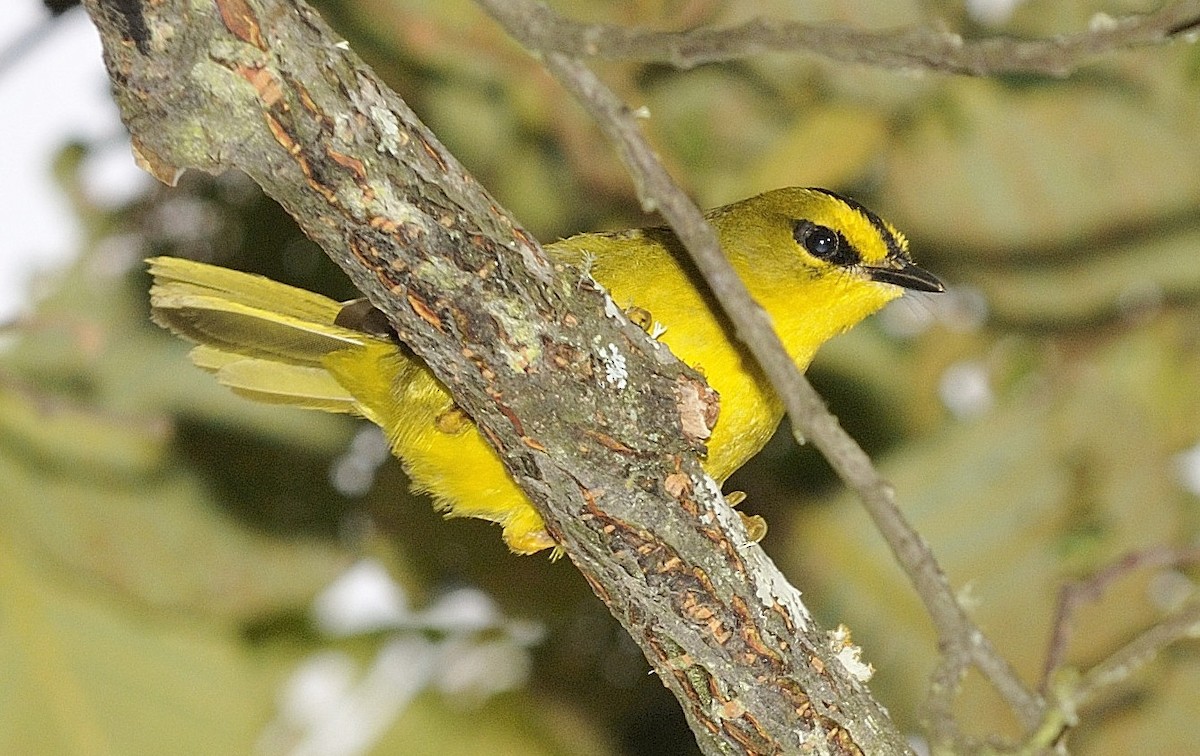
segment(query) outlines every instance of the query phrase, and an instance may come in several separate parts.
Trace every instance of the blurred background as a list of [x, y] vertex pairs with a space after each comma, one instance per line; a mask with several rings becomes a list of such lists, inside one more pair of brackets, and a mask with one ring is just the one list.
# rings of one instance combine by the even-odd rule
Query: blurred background
[[[178, 189], [161, 188], [136, 171], [108, 93], [95, 34], [78, 7], [55, 21], [35, 0], [18, 0], [0, 27], [0, 515], [0, 753], [691, 754], [696, 748], [674, 701], [569, 563], [508, 555], [495, 528], [477, 521], [443, 521], [408, 485], [375, 430], [351, 419], [255, 405], [231, 395], [186, 360], [187, 346], [149, 323], [143, 257], [168, 253], [250, 270], [344, 300], [356, 295], [345, 278], [246, 177], [186, 175]], [[769, 55], [681, 72], [661, 65], [596, 63], [597, 70], [631, 105], [649, 108], [646, 128], [672, 173], [707, 207], [783, 185], [820, 185], [853, 195], [907, 232], [917, 259], [949, 284], [949, 294], [906, 298], [824, 349], [809, 373], [836, 413], [879, 463], [981, 624], [1032, 685], [1040, 677], [1057, 589], [1137, 547], [1196, 543], [1200, 511], [1200, 47], [1182, 43], [1107, 56], [1063, 81], [1023, 75], [980, 80], [829, 64], [803, 55]], [[468, 0], [325, 0], [315, 5], [496, 197], [540, 239], [658, 222], [642, 214], [623, 170], [597, 130], [539, 66]], [[878, 671], [872, 689], [907, 731], [914, 731], [936, 650], [928, 619], [858, 506], [811, 449], [797, 449], [785, 433], [726, 486], [750, 494], [744, 508], [771, 523], [764, 545], [827, 627], [846, 622]], [[664, 0], [658, 2], [555, 0], [554, 8], [576, 19], [675, 29], [768, 16], [878, 28], [937, 23], [964, 35], [1053, 36], [1149, 6], [1133, 2], [900, 1]], [[1192, 753], [1200, 704], [1200, 648], [1182, 643], [1083, 713], [1070, 745], [1082, 754]], [[1091, 665], [1194, 594], [1189, 574], [1134, 572], [1081, 614], [1068, 660]], [[971, 733], [1016, 733], [994, 693], [972, 675], [958, 710]]]

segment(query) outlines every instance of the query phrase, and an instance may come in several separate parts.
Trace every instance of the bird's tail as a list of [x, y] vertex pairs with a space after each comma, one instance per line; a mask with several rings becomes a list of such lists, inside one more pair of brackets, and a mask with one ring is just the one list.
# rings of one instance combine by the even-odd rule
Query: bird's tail
[[[543, 521], [508, 474], [498, 457], [468, 418], [455, 408], [452, 397], [420, 361], [404, 351], [383, 329], [371, 326], [371, 308], [340, 304], [325, 297], [258, 276], [177, 258], [157, 257], [147, 261], [154, 280], [150, 294], [154, 322], [197, 344], [191, 353], [192, 360], [237, 393], [257, 401], [360, 415], [382, 427], [418, 491], [432, 492], [438, 508], [452, 516], [476, 517], [503, 524], [505, 541], [515, 553], [531, 553], [557, 545], [545, 529]], [[343, 322], [360, 324], [371, 332], [345, 326]]]
[[399, 346], [390, 339], [339, 325], [336, 321], [344, 306], [326, 297], [251, 274], [180, 258], [156, 257], [147, 261], [154, 280], [150, 293], [153, 321], [196, 344], [190, 359], [236, 393], [261, 402], [359, 415], [378, 422], [372, 397], [352, 394], [329, 370], [331, 363], [345, 364], [347, 355], [354, 355], [354, 363], [376, 362], [375, 384], [385, 390], [392, 384], [384, 376], [398, 369]]

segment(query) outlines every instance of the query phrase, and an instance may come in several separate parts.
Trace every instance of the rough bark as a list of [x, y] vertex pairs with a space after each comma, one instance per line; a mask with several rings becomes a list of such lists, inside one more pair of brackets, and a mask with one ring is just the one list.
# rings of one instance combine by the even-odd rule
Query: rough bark
[[402, 338], [427, 362], [496, 446], [574, 564], [643, 650], [664, 684], [677, 696], [705, 753], [905, 753], [908, 746], [863, 684], [838, 659], [847, 649], [814, 624], [799, 597], [757, 545], [747, 543], [743, 528], [697, 463], [715, 399], [701, 379], [625, 319], [603, 292], [577, 271], [554, 268], [534, 241], [487, 195], [401, 101], [305, 6], [295, 0], [88, 0], [84, 3], [99, 28], [113, 87], [141, 163], [157, 177], [171, 183], [182, 169], [244, 170], [285, 207], [396, 327]]

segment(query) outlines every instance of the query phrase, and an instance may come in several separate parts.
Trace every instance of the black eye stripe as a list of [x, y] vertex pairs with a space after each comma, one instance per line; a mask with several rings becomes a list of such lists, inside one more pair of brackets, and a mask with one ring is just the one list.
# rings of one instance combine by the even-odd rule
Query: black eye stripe
[[801, 219], [794, 223], [793, 236], [798, 244], [815, 257], [835, 265], [847, 267], [861, 263], [861, 255], [841, 232]]
[[887, 255], [889, 259], [903, 260], [908, 259], [908, 255], [902, 247], [896, 237], [879, 216], [852, 198], [846, 197], [826, 189], [818, 187], [810, 187], [811, 190], [827, 195], [842, 202], [865, 217], [884, 241], [887, 249]]

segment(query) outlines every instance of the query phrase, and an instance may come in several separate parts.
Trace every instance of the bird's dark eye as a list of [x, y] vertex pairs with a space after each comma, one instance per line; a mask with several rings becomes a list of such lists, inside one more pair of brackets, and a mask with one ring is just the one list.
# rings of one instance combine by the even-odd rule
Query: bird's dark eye
[[825, 226], [814, 224], [808, 221], [798, 221], [794, 229], [794, 238], [811, 254], [819, 259], [838, 265], [852, 265], [859, 261], [858, 255], [850, 245], [840, 234]]
[[803, 243], [806, 249], [815, 256], [821, 259], [827, 259], [836, 255], [838, 248], [838, 239], [835, 233], [826, 227], [822, 226], [813, 226], [806, 232]]

